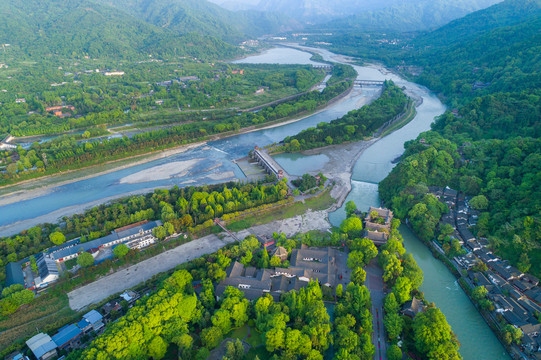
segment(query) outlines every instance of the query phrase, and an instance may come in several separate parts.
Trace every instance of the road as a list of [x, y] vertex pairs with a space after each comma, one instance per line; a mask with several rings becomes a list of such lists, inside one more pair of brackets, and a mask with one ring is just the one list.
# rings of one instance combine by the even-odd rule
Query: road
[[[116, 272], [72, 291], [68, 295], [70, 308], [79, 311], [92, 304], [98, 303], [112, 295], [119, 293], [151, 278], [156, 274], [167, 271], [178, 265], [210, 253], [214, 252], [236, 240], [222, 232], [225, 237], [221, 239], [215, 235], [210, 235], [187, 243], [122, 270]], [[325, 211], [309, 211], [305, 214], [282, 220], [274, 221], [270, 223], [256, 226], [236, 233], [237, 238], [243, 239], [250, 235], [263, 235], [272, 236], [273, 232], [284, 232], [288, 237], [313, 230], [327, 231], [331, 228]]]
[[226, 237], [222, 240], [215, 235], [210, 235], [182, 245], [122, 270], [116, 272], [89, 284], [74, 290], [68, 293], [69, 304], [72, 309], [78, 311], [83, 309], [92, 304], [98, 303], [110, 296], [123, 291], [132, 287], [151, 278], [157, 274], [171, 269], [180, 264], [216, 251], [235, 240]]
[[376, 350], [375, 353], [374, 359], [379, 360], [387, 360], [386, 354], [387, 346], [384, 330], [383, 321], [384, 312], [383, 307], [384, 294], [383, 289], [383, 271], [377, 263], [377, 258], [375, 258], [367, 265], [366, 270], [367, 274], [365, 284], [371, 292], [373, 323], [373, 333], [372, 340]]

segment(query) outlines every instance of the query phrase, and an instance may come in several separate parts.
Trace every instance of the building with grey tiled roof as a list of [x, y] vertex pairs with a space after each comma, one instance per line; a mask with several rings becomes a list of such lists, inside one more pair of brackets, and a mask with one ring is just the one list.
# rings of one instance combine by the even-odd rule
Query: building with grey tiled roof
[[226, 270], [226, 278], [219, 283], [216, 288], [216, 294], [219, 298], [225, 291], [226, 287], [232, 286], [244, 292], [247, 299], [252, 300], [262, 297], [265, 293], [269, 293], [277, 300], [282, 293], [286, 293], [292, 290], [298, 290], [306, 285], [312, 280], [317, 280], [320, 284], [328, 286], [335, 286], [337, 279], [336, 250], [329, 248], [305, 248], [299, 249], [293, 249], [289, 268], [260, 269], [256, 269], [252, 267], [247, 267], [236, 261]]
[[373, 241], [375, 245], [382, 245], [386, 243], [389, 238], [389, 234], [391, 230], [391, 224], [393, 217], [393, 213], [388, 209], [380, 208], [376, 208], [371, 206], [364, 220], [364, 224], [365, 232], [364, 236], [369, 239]]

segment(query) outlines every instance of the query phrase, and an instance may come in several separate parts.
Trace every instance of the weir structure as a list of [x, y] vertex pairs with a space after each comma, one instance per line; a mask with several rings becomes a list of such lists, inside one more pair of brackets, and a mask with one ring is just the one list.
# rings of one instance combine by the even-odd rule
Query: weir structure
[[261, 149], [256, 145], [253, 152], [252, 151], [252, 156], [269, 174], [274, 175], [279, 179], [282, 179], [286, 174], [284, 170], [281, 167], [268, 153]]

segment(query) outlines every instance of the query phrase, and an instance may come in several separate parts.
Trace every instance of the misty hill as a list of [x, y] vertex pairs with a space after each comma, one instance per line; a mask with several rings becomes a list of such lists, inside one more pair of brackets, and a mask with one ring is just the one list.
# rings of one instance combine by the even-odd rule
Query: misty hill
[[355, 15], [335, 20], [320, 26], [326, 29], [333, 31], [344, 31], [348, 32], [355, 31], [414, 31], [425, 30], [438, 27], [446, 24], [453, 20], [460, 18], [474, 11], [488, 7], [500, 1], [501, 0], [421, 0], [413, 2], [401, 2], [397, 4], [389, 3], [390, 6], [377, 10], [367, 11], [364, 9], [357, 9]]
[[159, 56], [188, 55], [207, 58], [232, 56], [237, 53], [237, 49], [215, 38], [199, 34], [186, 32], [183, 36], [135, 18], [116, 9], [85, 0], [43, 0], [37, 1], [15, 0], [0, 1], [0, 42], [11, 44], [10, 51], [24, 57], [41, 57], [49, 55], [57, 55], [67, 57], [79, 57], [84, 56], [118, 58], [140, 58], [152, 55]]
[[255, 9], [259, 2], [259, 0], [209, 0], [212, 2], [226, 9], [234, 11]]
[[262, 10], [269, 11], [281, 12], [309, 23], [319, 23], [330, 22], [316, 27], [328, 30], [349, 32], [354, 31], [377, 31], [382, 30], [409, 31], [424, 30], [440, 26], [474, 11], [493, 5], [502, 0], [422, 0], [412, 1], [390, 0], [261, 0], [257, 7]]
[[328, 21], [335, 18], [350, 16], [359, 12], [376, 10], [391, 6], [400, 2], [399, 0], [259, 0], [258, 9], [265, 11], [281, 12], [295, 18], [301, 19], [307, 22], [321, 22]]
[[205, 35], [210, 35], [229, 42], [238, 42], [250, 36], [256, 36], [283, 31], [288, 31], [298, 28], [298, 24], [287, 16], [257, 11], [247, 11], [233, 12], [205, 0], [94, 0], [123, 10], [140, 19], [157, 26], [183, 34], [193, 32]]

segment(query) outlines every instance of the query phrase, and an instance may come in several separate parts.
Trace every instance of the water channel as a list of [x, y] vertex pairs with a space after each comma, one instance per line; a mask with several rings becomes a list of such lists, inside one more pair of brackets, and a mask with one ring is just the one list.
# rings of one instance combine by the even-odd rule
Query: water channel
[[[322, 122], [329, 122], [360, 106], [378, 93], [377, 89], [366, 88], [362, 90], [357, 89], [341, 101], [330, 106], [323, 111], [296, 122], [211, 142], [169, 157], [53, 188], [34, 198], [0, 206], [0, 236], [6, 236], [42, 222], [54, 222], [56, 218], [81, 211], [90, 204], [98, 204], [117, 197], [150, 191], [158, 187], [185, 186], [192, 184], [215, 183], [246, 178], [233, 160], [245, 156], [254, 145], [264, 146], [281, 140], [285, 137]], [[497, 360], [509, 358], [501, 345], [456, 282], [452, 275], [406, 227], [402, 231], [407, 251], [412, 253], [425, 275], [423, 289], [427, 299], [434, 302], [443, 311], [462, 345], [460, 351], [465, 359]], [[375, 143], [362, 154], [355, 167], [352, 178], [352, 190], [346, 201], [353, 200], [361, 210], [371, 205], [379, 205], [377, 184], [393, 169], [392, 161], [402, 154], [404, 142], [414, 138], [422, 131], [428, 130], [434, 117], [442, 113], [446, 109], [435, 95], [423, 87], [407, 81], [376, 67], [355, 67], [361, 80], [378, 80], [391, 79], [423, 99], [423, 103], [417, 110], [418, 114], [408, 125]], [[310, 54], [290, 48], [276, 48], [257, 56], [244, 59], [238, 63], [294, 63], [311, 64]], [[284, 154], [275, 158], [290, 173], [300, 175], [309, 169], [319, 167], [329, 160], [324, 154], [308, 157]], [[344, 210], [340, 209], [330, 215], [331, 222], [337, 226], [345, 216]], [[341, 61], [341, 57], [324, 50], [318, 50], [325, 60]]]

